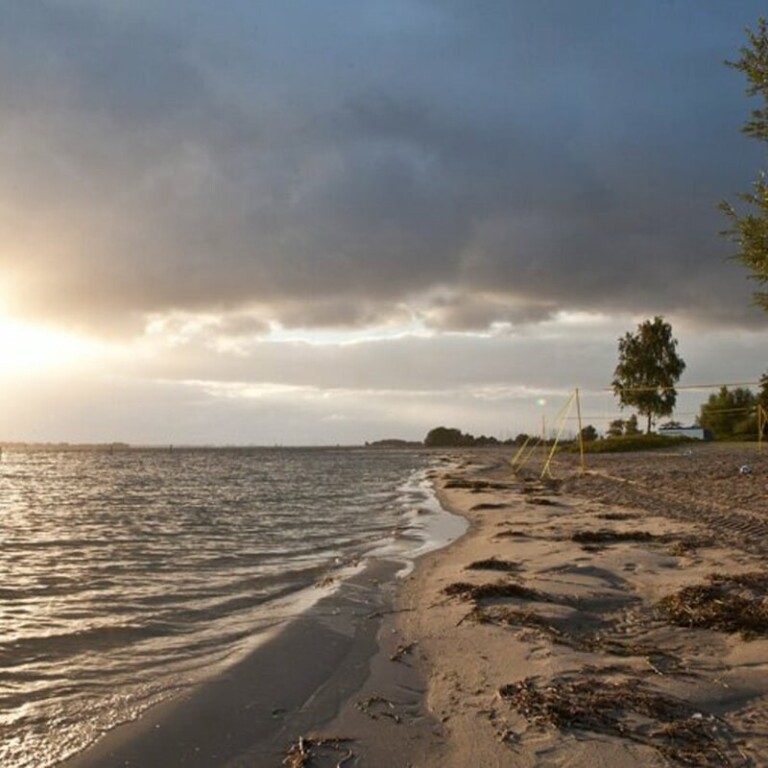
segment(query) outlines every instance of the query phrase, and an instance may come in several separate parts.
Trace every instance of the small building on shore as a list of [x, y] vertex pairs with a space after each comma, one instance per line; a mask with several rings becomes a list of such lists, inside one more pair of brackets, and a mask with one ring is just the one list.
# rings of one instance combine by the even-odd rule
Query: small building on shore
[[686, 437], [698, 440], [712, 440], [713, 437], [710, 431], [699, 426], [694, 425], [692, 426], [661, 426], [658, 430], [658, 435], [673, 437]]

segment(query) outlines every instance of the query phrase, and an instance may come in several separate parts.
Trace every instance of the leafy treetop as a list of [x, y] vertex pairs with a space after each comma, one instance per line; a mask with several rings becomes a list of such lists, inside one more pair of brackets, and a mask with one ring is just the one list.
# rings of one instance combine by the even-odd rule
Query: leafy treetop
[[685, 361], [676, 353], [677, 342], [672, 335], [671, 327], [660, 315], [640, 324], [634, 334], [627, 332], [619, 341], [619, 362], [615, 370], [612, 385], [622, 407], [627, 406], [634, 407], [641, 414], [647, 416], [647, 434], [651, 431], [653, 418], [671, 415], [676, 401], [677, 393], [674, 387], [685, 369]]
[[[737, 198], [743, 205], [744, 210], [740, 213], [730, 202], [722, 202], [719, 207], [729, 219], [730, 227], [722, 232], [740, 248], [733, 258], [741, 262], [751, 273], [750, 277], [762, 285], [768, 284], [768, 185], [764, 171], [760, 171], [749, 192], [739, 194]], [[768, 142], [768, 23], [765, 18], [759, 18], [756, 30], [746, 29], [748, 44], [740, 49], [741, 56], [737, 61], [725, 63], [746, 75], [749, 84], [747, 90], [748, 96], [758, 96], [762, 101], [762, 106], [752, 110], [750, 118], [741, 129], [745, 134], [761, 142]], [[755, 293], [756, 303], [768, 312], [768, 292], [759, 291]]]

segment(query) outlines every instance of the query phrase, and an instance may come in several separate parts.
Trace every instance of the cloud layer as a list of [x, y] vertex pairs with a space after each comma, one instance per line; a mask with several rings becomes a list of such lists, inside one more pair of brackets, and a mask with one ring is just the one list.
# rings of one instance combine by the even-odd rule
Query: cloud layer
[[360, 328], [412, 322], [437, 330], [484, 329], [494, 324], [539, 322], [561, 311], [668, 313], [702, 324], [750, 325], [761, 320], [749, 307], [750, 286], [717, 233], [724, 226], [715, 204], [746, 187], [760, 164], [757, 149], [738, 133], [749, 106], [739, 77], [721, 63], [737, 54], [745, 24], [755, 23], [761, 3], [669, 2], [529, 2], [476, 5], [430, 0], [259, 3], [180, 1], [165, 3], [7, 2], [0, 37], [0, 150], [4, 171], [0, 186], [0, 284], [4, 301], [17, 313], [106, 335], [142, 332], [150, 317], [209, 313], [222, 318], [224, 337], [266, 333], [270, 323], [302, 328]]

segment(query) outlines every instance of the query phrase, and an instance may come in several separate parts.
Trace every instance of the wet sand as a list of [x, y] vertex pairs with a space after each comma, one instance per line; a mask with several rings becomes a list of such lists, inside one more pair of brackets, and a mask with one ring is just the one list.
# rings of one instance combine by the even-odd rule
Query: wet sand
[[334, 717], [343, 701], [360, 689], [369, 672], [370, 661], [379, 648], [376, 638], [391, 605], [394, 574], [403, 564], [379, 560], [294, 620], [245, 659], [208, 682], [167, 703], [154, 707], [135, 722], [116, 727], [87, 751], [61, 765], [70, 768], [162, 767], [209, 768], [220, 766], [279, 766], [289, 745], [308, 730]]

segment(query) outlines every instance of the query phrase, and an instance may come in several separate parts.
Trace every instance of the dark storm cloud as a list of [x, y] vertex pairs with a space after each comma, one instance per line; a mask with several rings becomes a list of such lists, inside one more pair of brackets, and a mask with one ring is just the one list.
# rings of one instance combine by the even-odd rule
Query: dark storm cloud
[[748, 323], [749, 285], [716, 233], [724, 226], [715, 203], [746, 187], [757, 168], [758, 152], [737, 132], [749, 106], [739, 77], [724, 67], [761, 11], [760, 3], [675, 2], [532, 2], [474, 4], [417, 0], [394, 2], [183, 3], [103, 5], [70, 2], [6, 2], [0, 40], [3, 179], [0, 183], [1, 271], [18, 305], [30, 313], [107, 330], [141, 325], [146, 312], [253, 312], [257, 328], [272, 319], [295, 327], [380, 324], [412, 302], [433, 326], [462, 329], [538, 320], [559, 310], [672, 312], [709, 322]]

